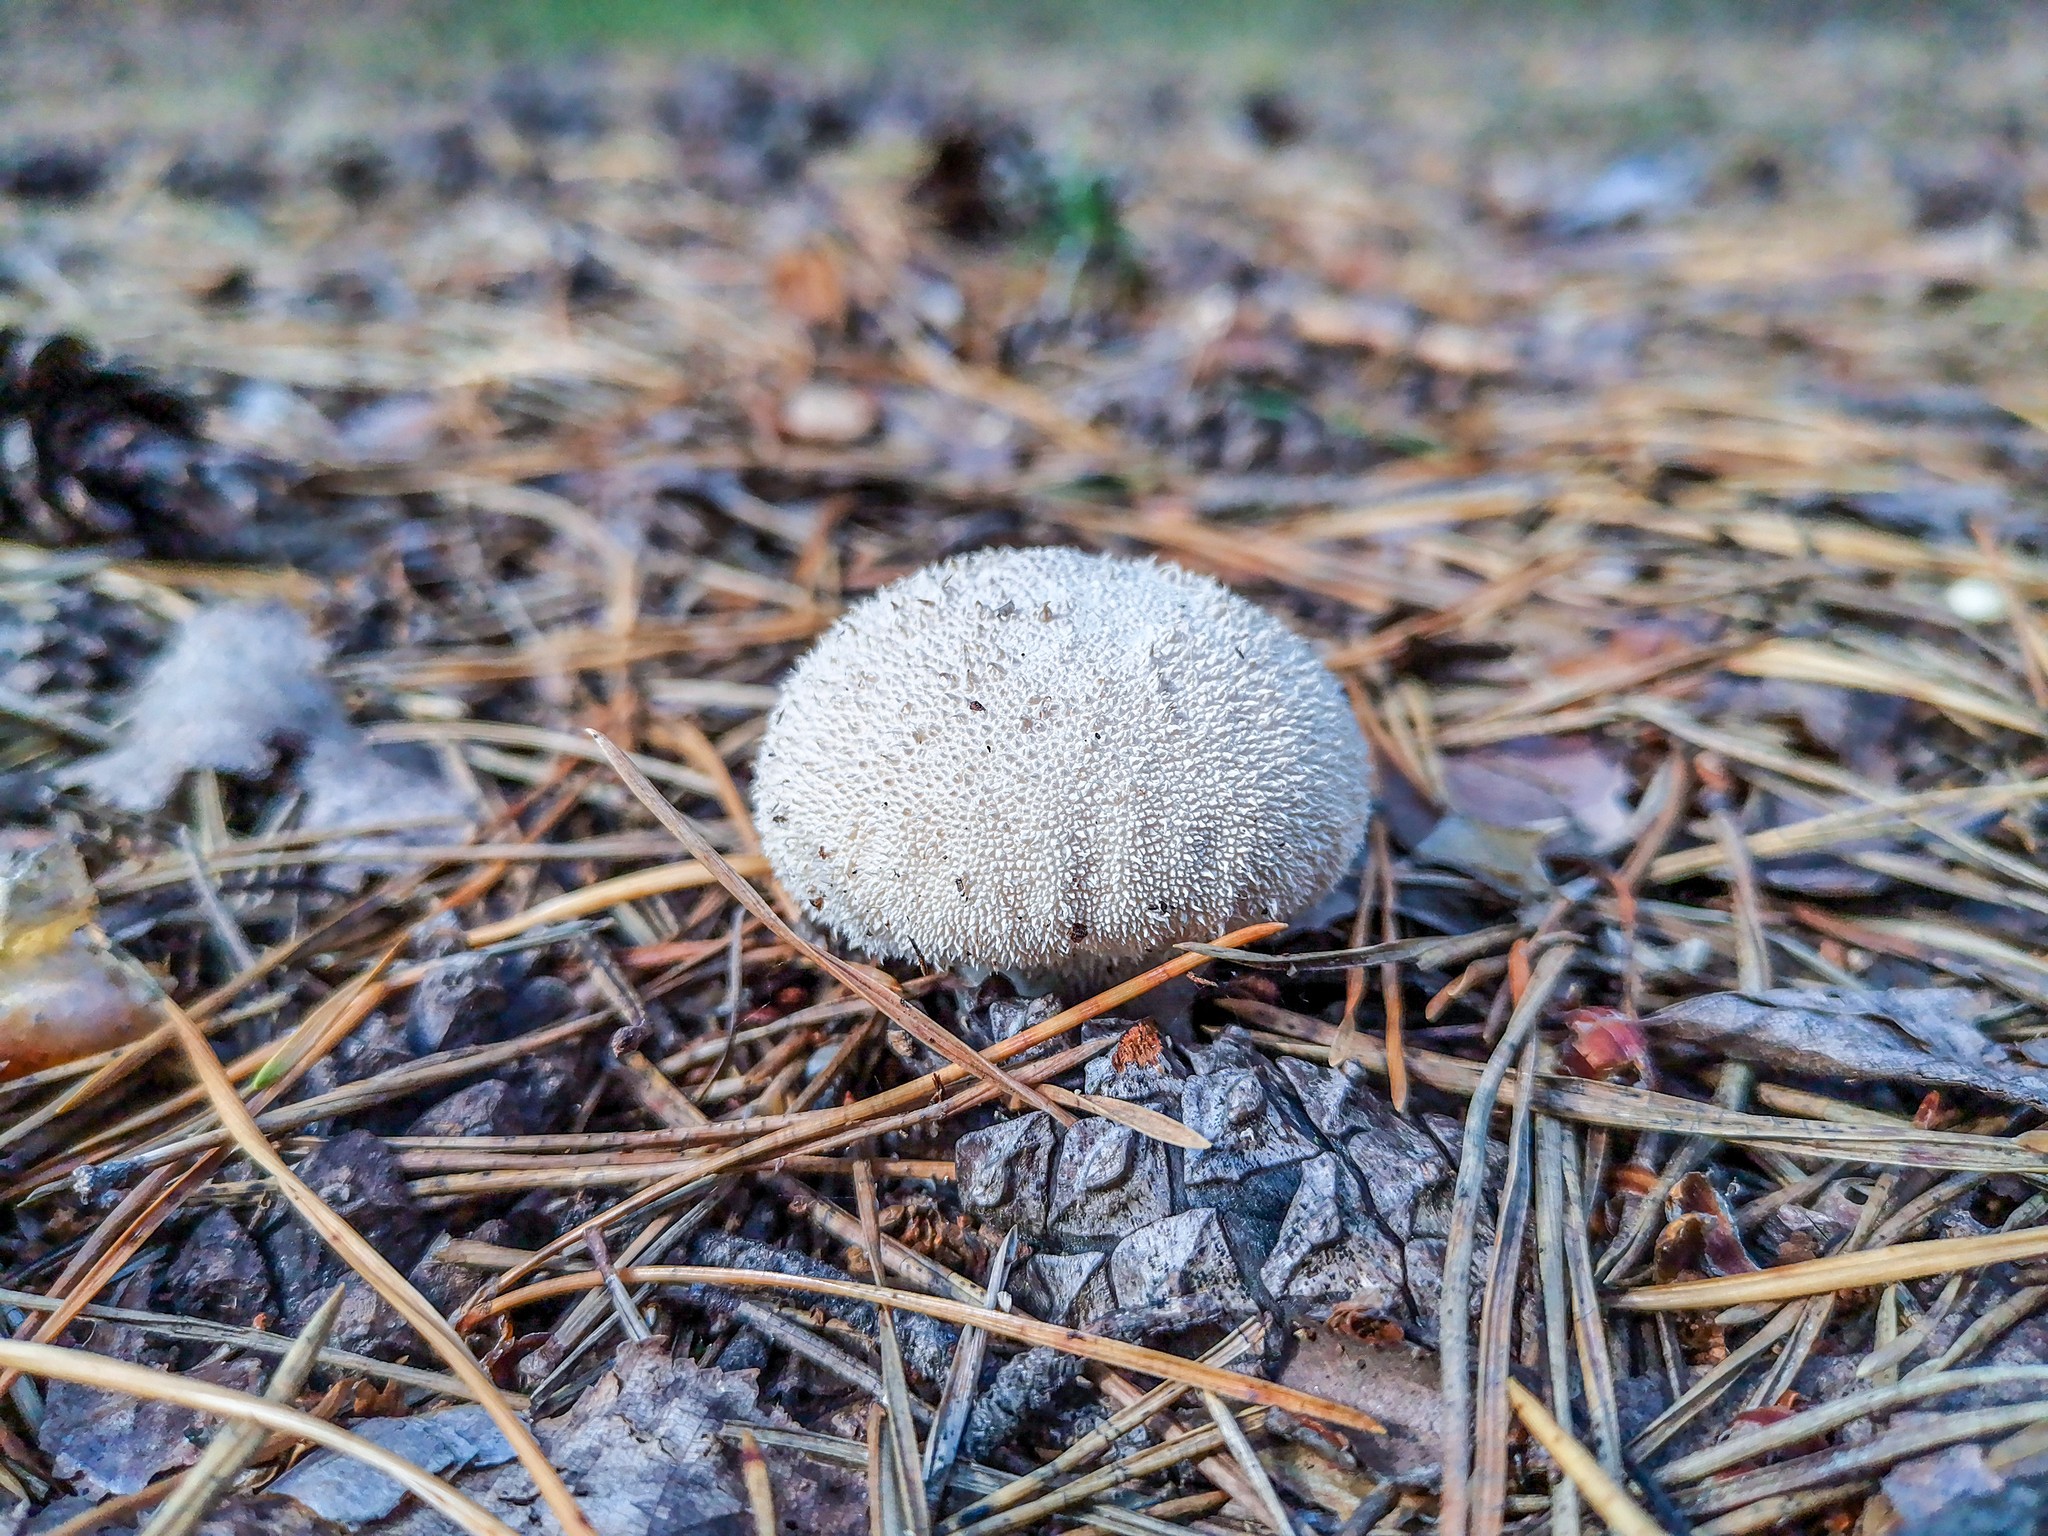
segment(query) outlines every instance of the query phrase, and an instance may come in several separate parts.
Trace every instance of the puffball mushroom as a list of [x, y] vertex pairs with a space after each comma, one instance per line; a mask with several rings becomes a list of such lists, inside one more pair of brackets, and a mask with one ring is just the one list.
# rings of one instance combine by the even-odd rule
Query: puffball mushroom
[[1180, 939], [1206, 938], [1253, 921], [1288, 919], [1329, 891], [1357, 854], [1371, 809], [1366, 747], [1342, 689], [1305, 643], [1271, 616], [1212, 580], [1173, 566], [1057, 548], [985, 550], [936, 563], [888, 586], [849, 610], [794, 668], [768, 721], [753, 784], [758, 831], [777, 878], [809, 920], [859, 951], [975, 975], [1001, 971], [1032, 987], [1093, 978], [1119, 963], [1146, 961]]

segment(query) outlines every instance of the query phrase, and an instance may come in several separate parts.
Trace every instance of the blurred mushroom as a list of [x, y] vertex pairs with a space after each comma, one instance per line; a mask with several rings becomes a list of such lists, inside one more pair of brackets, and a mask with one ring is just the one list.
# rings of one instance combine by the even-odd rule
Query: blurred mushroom
[[1359, 849], [1370, 807], [1365, 745], [1341, 689], [1307, 645], [1269, 615], [1207, 578], [1171, 566], [1054, 549], [980, 551], [919, 570], [849, 611], [795, 668], [771, 717], [757, 766], [754, 795], [765, 848], [782, 883], [810, 919], [868, 953], [976, 973], [1005, 971], [1029, 987], [1081, 979], [1253, 920], [1289, 918], [1330, 890]]

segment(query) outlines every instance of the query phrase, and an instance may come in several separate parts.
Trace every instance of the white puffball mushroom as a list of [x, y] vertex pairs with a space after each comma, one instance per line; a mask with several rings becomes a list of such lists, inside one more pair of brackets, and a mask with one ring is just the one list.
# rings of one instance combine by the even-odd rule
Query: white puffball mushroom
[[1114, 963], [1147, 960], [1179, 940], [1210, 937], [1254, 921], [1289, 919], [1328, 892], [1358, 853], [1370, 809], [1367, 750], [1342, 688], [1301, 638], [1213, 580], [1172, 566], [1044, 547], [979, 551], [921, 569], [851, 608], [794, 668], [768, 721], [753, 780], [758, 831], [777, 878], [810, 921], [867, 954], [978, 974], [1001, 970], [1032, 984], [1098, 975]]

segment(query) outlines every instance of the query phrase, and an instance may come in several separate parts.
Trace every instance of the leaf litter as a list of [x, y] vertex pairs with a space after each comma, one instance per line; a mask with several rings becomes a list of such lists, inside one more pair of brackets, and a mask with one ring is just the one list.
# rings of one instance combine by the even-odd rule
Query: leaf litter
[[[24, 27], [0, 119], [0, 803], [9, 827], [0, 981], [10, 1011], [65, 1044], [6, 1083], [0, 1272], [15, 1348], [0, 1436], [13, 1529], [136, 1528], [201, 1456], [200, 1388], [254, 1391], [337, 1285], [340, 1309], [289, 1403], [361, 1436], [311, 1451], [296, 1419], [208, 1492], [198, 1530], [1008, 1530], [1065, 1519], [1107, 1530], [1796, 1530], [2029, 1529], [2044, 1492], [2048, 881], [2039, 870], [2048, 710], [2038, 118], [2031, 33], [1959, 72], [1954, 39], [1870, 22], [1820, 36], [1736, 28], [1707, 48], [1628, 26], [1528, 40], [1482, 23], [1462, 45], [1506, 66], [1492, 95], [1440, 84], [1441, 37], [1381, 38], [1357, 79], [1137, 80], [1067, 58], [1029, 80], [620, 58], [458, 68], [445, 90], [389, 93], [340, 74], [267, 122], [222, 100], [174, 119], [73, 37]], [[1347, 685], [1375, 757], [1381, 828], [1363, 868], [1289, 930], [1229, 934], [1094, 1000], [831, 962], [761, 895], [747, 768], [778, 678], [846, 603], [930, 560], [996, 543], [1151, 553], [1224, 578], [1310, 636]], [[595, 728], [690, 818], [679, 848], [584, 733]], [[964, 1045], [949, 1064], [900, 1026], [913, 1006]], [[171, 62], [207, 34], [148, 20]], [[137, 1005], [137, 965], [190, 1022]]]

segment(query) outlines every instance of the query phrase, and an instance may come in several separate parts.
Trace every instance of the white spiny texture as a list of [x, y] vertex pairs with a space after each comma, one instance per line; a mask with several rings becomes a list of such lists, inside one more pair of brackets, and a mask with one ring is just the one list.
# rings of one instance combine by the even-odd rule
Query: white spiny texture
[[877, 956], [1045, 981], [1082, 977], [1256, 920], [1290, 918], [1328, 891], [1358, 851], [1370, 808], [1366, 748], [1342, 690], [1306, 644], [1269, 615], [1210, 579], [1171, 566], [1051, 548], [970, 553], [917, 571], [850, 609], [795, 667], [769, 720], [754, 778], [758, 829], [777, 876], [808, 918], [850, 945]]

